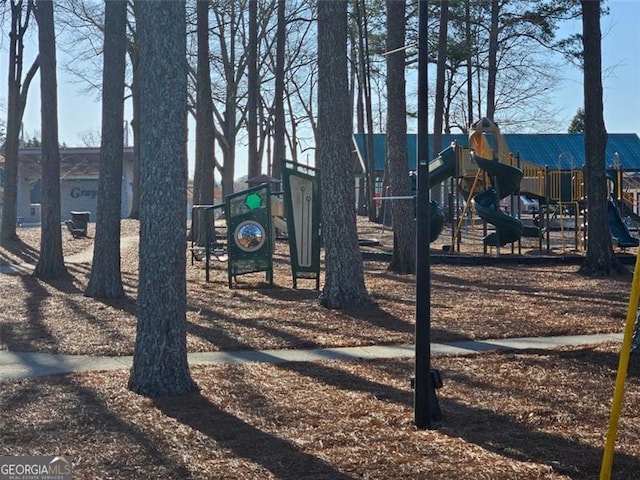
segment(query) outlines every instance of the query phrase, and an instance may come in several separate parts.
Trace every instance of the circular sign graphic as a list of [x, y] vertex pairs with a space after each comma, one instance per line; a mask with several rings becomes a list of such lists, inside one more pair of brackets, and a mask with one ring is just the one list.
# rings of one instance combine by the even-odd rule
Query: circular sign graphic
[[259, 223], [253, 220], [246, 220], [237, 226], [234, 233], [234, 239], [237, 246], [242, 250], [246, 252], [254, 252], [260, 249], [264, 245], [266, 238], [266, 234], [263, 226]]

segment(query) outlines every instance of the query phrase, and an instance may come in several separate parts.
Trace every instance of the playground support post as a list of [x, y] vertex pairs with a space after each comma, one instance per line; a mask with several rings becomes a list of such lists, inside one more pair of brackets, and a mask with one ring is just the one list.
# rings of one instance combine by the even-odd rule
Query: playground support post
[[[522, 221], [521, 202], [521, 196], [519, 188], [516, 195], [516, 202], [515, 207], [516, 205], [517, 216], [518, 220]], [[521, 169], [521, 159], [519, 151], [515, 155], [516, 164], [517, 168]], [[520, 237], [518, 240], [518, 255], [522, 255], [522, 241]], [[513, 246], [512, 251], [513, 253]]]
[[620, 356], [611, 410], [606, 442], [604, 450], [599, 480], [609, 480], [611, 477], [611, 473], [615, 443], [622, 404], [631, 349], [632, 340], [638, 307], [640, 291], [640, 254], [636, 256], [636, 260], [630, 294], [626, 322]]
[[550, 176], [549, 169], [548, 165], [545, 165], [545, 188], [546, 214], [546, 226], [545, 230], [546, 238], [546, 249], [548, 254], [550, 251], [550, 214], [549, 210], [550, 198]]
[[575, 210], [574, 219], [574, 240], [575, 250], [578, 251], [579, 249], [579, 222], [580, 210], [580, 206], [579, 202], [575, 201], [576, 202], [572, 202]]
[[205, 279], [207, 283], [210, 281], [210, 246], [211, 242], [209, 226], [210, 224], [209, 212], [213, 209], [206, 208], [204, 209], [206, 222], [205, 239], [205, 267], [206, 275], [205, 273], [206, 278]]

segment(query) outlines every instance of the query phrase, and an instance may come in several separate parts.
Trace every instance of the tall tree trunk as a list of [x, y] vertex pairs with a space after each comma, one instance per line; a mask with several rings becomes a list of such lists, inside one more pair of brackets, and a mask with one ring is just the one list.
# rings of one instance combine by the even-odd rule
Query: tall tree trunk
[[[215, 128], [213, 120], [213, 111], [211, 81], [209, 58], [209, 0], [197, 0], [197, 40], [198, 46], [197, 57], [196, 90], [196, 136], [194, 184], [194, 195], [193, 200], [194, 204], [214, 204], [214, 148]], [[203, 246], [206, 242], [206, 235], [207, 229], [211, 229], [212, 225], [207, 222], [205, 215], [199, 214], [199, 217], [194, 219], [197, 226], [194, 241]]]
[[473, 112], [473, 57], [472, 46], [475, 43], [472, 38], [471, 31], [471, 15], [470, 6], [471, 0], [465, 0], [465, 44], [467, 56], [466, 62], [467, 90], [467, 119], [465, 132], [467, 132], [469, 127], [473, 122], [474, 113]]
[[40, 255], [34, 271], [34, 276], [43, 279], [51, 279], [60, 277], [68, 274], [63, 259], [61, 229], [60, 174], [60, 157], [58, 143], [56, 51], [53, 5], [52, 0], [38, 0], [36, 4], [36, 17], [38, 24], [38, 35], [40, 70], [41, 114], [42, 143], [41, 150], [42, 188], [42, 221], [40, 245]]
[[434, 157], [442, 150], [442, 135], [444, 111], [445, 80], [447, 53], [447, 39], [449, 0], [440, 0], [440, 7], [439, 28], [438, 45], [438, 54], [437, 63], [435, 101], [433, 122], [434, 128], [432, 153]]
[[[132, 82], [131, 86], [133, 119], [131, 125], [133, 136], [133, 148], [134, 152], [133, 170], [132, 201], [131, 210], [128, 216], [133, 219], [140, 219], [140, 127], [139, 123], [140, 113], [140, 99], [139, 76], [139, 54], [136, 39], [130, 53], [130, 58], [132, 66]], [[135, 34], [137, 38], [137, 31]]]
[[[223, 196], [231, 195], [234, 191], [235, 160], [235, 144], [236, 134], [232, 132], [225, 135], [225, 141], [228, 141], [230, 146], [224, 147], [221, 148], [223, 153], [223, 162], [224, 166], [221, 170], [221, 179]], [[236, 108], [231, 108], [234, 112]], [[225, 125], [225, 129], [229, 126]], [[235, 112], [234, 116], [235, 119]]]
[[105, 18], [103, 62], [102, 117], [102, 132], [97, 207], [96, 229], [91, 276], [84, 295], [97, 298], [123, 298], [124, 294], [121, 276], [120, 253], [121, 209], [123, 158], [124, 89], [126, 53], [127, 2], [122, 0], [113, 0], [105, 2]]
[[[392, 0], [387, 0], [387, 33], [386, 48], [387, 76], [386, 80], [387, 98], [387, 162], [392, 196], [410, 196], [411, 186], [407, 161], [405, 67], [405, 3]], [[403, 274], [415, 273], [416, 230], [414, 219], [414, 203], [407, 200], [396, 200], [391, 202], [394, 235], [393, 256], [388, 269]]]
[[257, 121], [258, 111], [259, 92], [258, 81], [257, 54], [257, 0], [249, 0], [249, 30], [248, 55], [248, 82], [247, 105], [247, 123], [248, 145], [248, 177], [251, 178], [257, 176], [261, 173], [261, 163], [258, 153], [257, 143], [258, 139], [258, 125]]
[[356, 226], [354, 180], [351, 158], [351, 113], [349, 107], [349, 93], [347, 63], [347, 3], [343, 1], [323, 1], [318, 3], [318, 128], [317, 161], [321, 174], [321, 189], [322, 219], [326, 266], [325, 283], [320, 299], [324, 306], [335, 309], [359, 307], [370, 302], [365, 286], [362, 259], [359, 249]]
[[[350, 97], [354, 103], [350, 109], [355, 112], [356, 117], [355, 132], [364, 134], [365, 131], [363, 88], [359, 71], [359, 62], [355, 60], [358, 56], [359, 47], [356, 32], [354, 28], [350, 28], [351, 61], [350, 64], [351, 79], [352, 85]], [[358, 206], [358, 215], [365, 216], [369, 210], [368, 176], [369, 168], [366, 164], [363, 167], [362, 175], [358, 180], [356, 205]], [[365, 142], [365, 149], [369, 148]]]
[[186, 262], [185, 247], [187, 174], [185, 156], [187, 103], [186, 20], [185, 3], [181, 1], [153, 2], [139, 0], [137, 5], [140, 58], [141, 200], [139, 288], [137, 309], [138, 319], [133, 364], [128, 386], [134, 392], [151, 397], [190, 392], [197, 388], [190, 375], [187, 359], [186, 338]]
[[621, 267], [613, 252], [608, 217], [607, 195], [608, 197], [605, 169], [605, 153], [607, 137], [603, 114], [603, 97], [601, 53], [600, 1], [582, 0], [584, 63], [583, 67], [584, 79], [585, 139], [585, 183], [588, 205], [588, 240], [586, 257], [579, 271], [585, 275], [604, 276], [618, 272]]
[[[448, 12], [449, 2], [445, 0], [440, 0], [440, 6], [438, 52], [437, 64], [435, 100], [433, 123], [434, 133], [433, 132], [432, 155], [434, 158], [442, 149], [442, 131], [444, 112], [445, 71], [447, 56], [447, 40]], [[438, 202], [442, 202], [444, 195], [443, 184], [436, 184], [431, 190], [431, 196]]]
[[486, 117], [494, 121], [495, 107], [495, 95], [496, 89], [497, 67], [498, 39], [499, 0], [492, 0], [491, 5], [491, 18], [489, 42], [488, 63], [487, 91], [486, 106]]
[[366, 19], [366, 4], [364, 0], [356, 0], [356, 21], [358, 25], [359, 33], [359, 55], [360, 75], [364, 100], [365, 112], [365, 118], [367, 129], [366, 145], [367, 157], [368, 203], [368, 212], [369, 220], [374, 221], [378, 221], [378, 216], [376, 210], [375, 188], [376, 178], [376, 164], [373, 134], [373, 118], [371, 100], [370, 75], [368, 49], [367, 45], [368, 39], [368, 33]]
[[2, 216], [0, 228], [0, 243], [4, 245], [17, 239], [16, 231], [17, 217], [18, 173], [19, 140], [21, 125], [30, 83], [37, 71], [39, 65], [37, 56], [22, 83], [24, 40], [33, 8], [33, 1], [28, 1], [25, 9], [23, 9], [23, 0], [11, 0], [11, 30], [9, 36], [9, 60], [8, 77], [6, 137], [4, 148], [4, 183], [2, 209]]
[[286, 2], [283, 0], [278, 0], [277, 12], [276, 53], [275, 80], [274, 130], [273, 143], [272, 170], [272, 176], [279, 179], [281, 178], [281, 161], [286, 157], [285, 140], [285, 118], [284, 103], [285, 73], [285, 55], [286, 33]]
[[246, 121], [246, 112], [242, 112], [238, 120], [239, 105], [240, 101], [239, 84], [246, 76], [247, 62], [246, 51], [241, 54], [238, 50], [238, 36], [246, 31], [248, 27], [245, 23], [245, 14], [246, 2], [209, 2], [216, 21], [211, 33], [215, 35], [219, 43], [219, 50], [214, 54], [220, 57], [221, 81], [225, 87], [224, 109], [221, 113], [216, 109], [216, 118], [220, 127], [216, 131], [217, 146], [222, 150], [222, 163], [216, 161], [216, 167], [221, 172], [223, 196], [229, 195], [234, 192], [235, 161], [236, 141], [240, 125]]

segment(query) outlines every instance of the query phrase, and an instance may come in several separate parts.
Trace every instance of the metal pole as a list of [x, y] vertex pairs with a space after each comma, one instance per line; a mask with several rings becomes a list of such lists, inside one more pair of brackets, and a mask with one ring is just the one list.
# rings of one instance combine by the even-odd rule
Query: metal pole
[[415, 346], [414, 421], [418, 428], [433, 428], [432, 420], [439, 415], [437, 401], [431, 376], [430, 353], [430, 229], [428, 135], [427, 60], [428, 53], [427, 30], [427, 0], [419, 0], [419, 43], [418, 66], [418, 93], [417, 162], [418, 177], [417, 181], [416, 288]]
[[210, 233], [210, 223], [212, 220], [209, 216], [209, 212], [213, 212], [213, 209], [208, 209], [210, 208], [206, 207], [199, 210], [204, 214], [206, 227], [205, 232], [205, 270], [206, 282], [210, 282], [210, 246], [211, 242]]

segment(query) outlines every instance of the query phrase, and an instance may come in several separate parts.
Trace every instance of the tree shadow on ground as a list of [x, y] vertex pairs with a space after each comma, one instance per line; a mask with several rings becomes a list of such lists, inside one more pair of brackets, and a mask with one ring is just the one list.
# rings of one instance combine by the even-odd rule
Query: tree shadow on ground
[[52, 333], [43, 321], [43, 316], [41, 310], [42, 302], [46, 300], [50, 295], [46, 288], [36, 279], [31, 276], [19, 276], [26, 296], [24, 303], [26, 310], [25, 314], [28, 320], [27, 325], [17, 324], [13, 324], [9, 321], [2, 324], [2, 342], [6, 345], [8, 349], [16, 351], [24, 351], [39, 350], [33, 346], [43, 343], [51, 346], [56, 352], [59, 346], [59, 341]]
[[277, 287], [257, 290], [257, 293], [271, 299], [286, 302], [297, 302], [317, 299], [320, 294], [320, 290], [310, 289], [304, 289], [300, 288], [296, 289], [285, 287], [275, 286]]
[[7, 254], [0, 250], [0, 265], [7, 265], [16, 264], [15, 257], [19, 258], [23, 263], [32, 264], [36, 263], [40, 255], [39, 250], [36, 249], [19, 239], [7, 242], [1, 249], [9, 253]]
[[373, 326], [394, 332], [407, 333], [413, 332], [415, 328], [412, 322], [406, 321], [382, 309], [374, 302], [369, 305], [361, 308], [349, 308], [341, 309], [340, 313], [348, 317], [365, 322]]
[[[517, 422], [511, 417], [487, 409], [471, 406], [445, 397], [440, 399], [444, 420], [437, 426], [440, 432], [475, 444], [491, 452], [520, 461], [546, 464], [559, 474], [566, 475], [575, 480], [597, 478], [600, 468], [602, 448], [584, 444], [562, 436], [535, 430]], [[640, 459], [627, 454], [617, 454], [615, 458], [615, 478], [634, 478], [640, 470]]]
[[41, 282], [45, 283], [50, 286], [62, 293], [68, 295], [79, 295], [83, 294], [83, 290], [76, 284], [76, 278], [72, 273], [68, 273], [57, 278], [51, 279], [37, 279]]
[[[256, 348], [256, 342], [263, 342], [266, 337], [270, 337], [275, 342], [280, 344], [284, 342], [288, 348], [315, 348], [321, 345], [317, 343], [273, 326], [272, 319], [261, 316], [257, 316], [250, 318], [235, 318], [210, 309], [198, 308], [198, 314], [215, 319], [214, 323], [200, 324], [187, 320], [187, 333], [207, 341], [220, 350], [247, 350]], [[249, 337], [243, 339], [233, 335], [234, 330], [251, 328], [255, 333], [255, 341], [251, 341]], [[308, 330], [312, 325], [305, 324], [301, 326]]]
[[304, 473], [305, 478], [344, 480], [352, 478], [319, 458], [302, 451], [294, 444], [263, 431], [226, 412], [198, 392], [178, 397], [179, 401], [174, 397], [163, 397], [155, 400], [155, 406], [166, 415], [193, 429], [201, 432], [225, 449], [232, 451], [235, 455], [255, 463], [270, 471], [275, 477], [283, 479], [298, 478]]
[[60, 306], [59, 311], [78, 318], [81, 322], [94, 325], [104, 331], [107, 339], [112, 342], [123, 342], [127, 340], [113, 323], [106, 322], [88, 308], [88, 302], [95, 301], [135, 316], [135, 300], [128, 297], [113, 300], [85, 299], [81, 285], [78, 281], [79, 272], [75, 271], [56, 279], [39, 279], [31, 275], [19, 275], [18, 278], [22, 285], [20, 290], [21, 296], [17, 297], [16, 311], [20, 311], [19, 316], [23, 320], [14, 322], [9, 318], [2, 322], [1, 337], [2, 342], [8, 349], [16, 351], [47, 351], [51, 353], [59, 352], [63, 332], [54, 333], [54, 329], [50, 328], [52, 317], [45, 318], [45, 311], [53, 303]]
[[[98, 392], [78, 382], [72, 377], [66, 375], [48, 377], [44, 380], [24, 381], [16, 391], [1, 394], [4, 414], [24, 418], [32, 415], [34, 410], [47, 416], [48, 420], [35, 430], [28, 421], [0, 422], [0, 431], [4, 445], [15, 452], [25, 448], [29, 452], [46, 451], [52, 454], [67, 454], [73, 456], [75, 478], [97, 478], [101, 475], [115, 474], [120, 478], [140, 478], [142, 471], [146, 478], [157, 478], [180, 479], [191, 478], [191, 472], [160, 447], [143, 429], [126, 420], [118, 413], [112, 410]], [[42, 403], [53, 397], [57, 398], [55, 413], [43, 410]], [[123, 452], [118, 449], [118, 439], [122, 439], [133, 451]], [[69, 444], [76, 446], [80, 451], [65, 451]], [[91, 455], [96, 446], [105, 452], [98, 455]], [[75, 439], [82, 431], [83, 439], [77, 442], [70, 439]], [[114, 456], [109, 456], [108, 451], [114, 452]]]
[[349, 308], [339, 309], [340, 313], [347, 317], [345, 321], [351, 318], [367, 323], [374, 327], [379, 328], [393, 332], [405, 333], [409, 333], [413, 332], [415, 328], [413, 322], [405, 320], [381, 308], [375, 301], [366, 306], [358, 308]]
[[[449, 436], [459, 438], [502, 456], [524, 462], [530, 462], [548, 465], [555, 471], [568, 476], [573, 479], [585, 479], [597, 478], [602, 452], [601, 447], [596, 447], [575, 441], [568, 438], [532, 428], [505, 414], [484, 408], [466, 404], [454, 399], [448, 398], [445, 394], [439, 394], [443, 420], [435, 424], [438, 431]], [[375, 381], [369, 380], [334, 367], [329, 364], [287, 363], [278, 365], [279, 368], [290, 370], [318, 381], [344, 390], [370, 394], [380, 401], [397, 403], [407, 406], [413, 406], [413, 392]], [[618, 454], [615, 458], [614, 470], [617, 478], [634, 478], [640, 470], [640, 459], [630, 455]], [[391, 363], [390, 367], [386, 368], [387, 373], [392, 372], [408, 377], [408, 363], [393, 360], [389, 361], [385, 360], [384, 364]], [[477, 394], [482, 395], [482, 385]]]
[[[544, 295], [545, 299], [563, 301], [573, 298], [580, 300], [587, 298], [593, 303], [597, 303], [608, 304], [612, 302], [620, 302], [622, 297], [617, 293], [598, 293], [596, 297], [593, 292], [589, 291], [562, 289], [552, 289], [541, 286], [523, 285], [506, 285], [498, 283], [492, 283], [489, 277], [486, 282], [469, 281], [459, 277], [442, 274], [432, 274], [431, 278], [433, 282], [439, 282], [443, 284], [443, 288], [456, 289], [460, 290], [463, 295], [471, 289], [477, 290], [498, 291], [507, 289], [530, 296], [534, 298], [539, 295]], [[628, 283], [621, 283], [621, 287], [628, 288]]]

